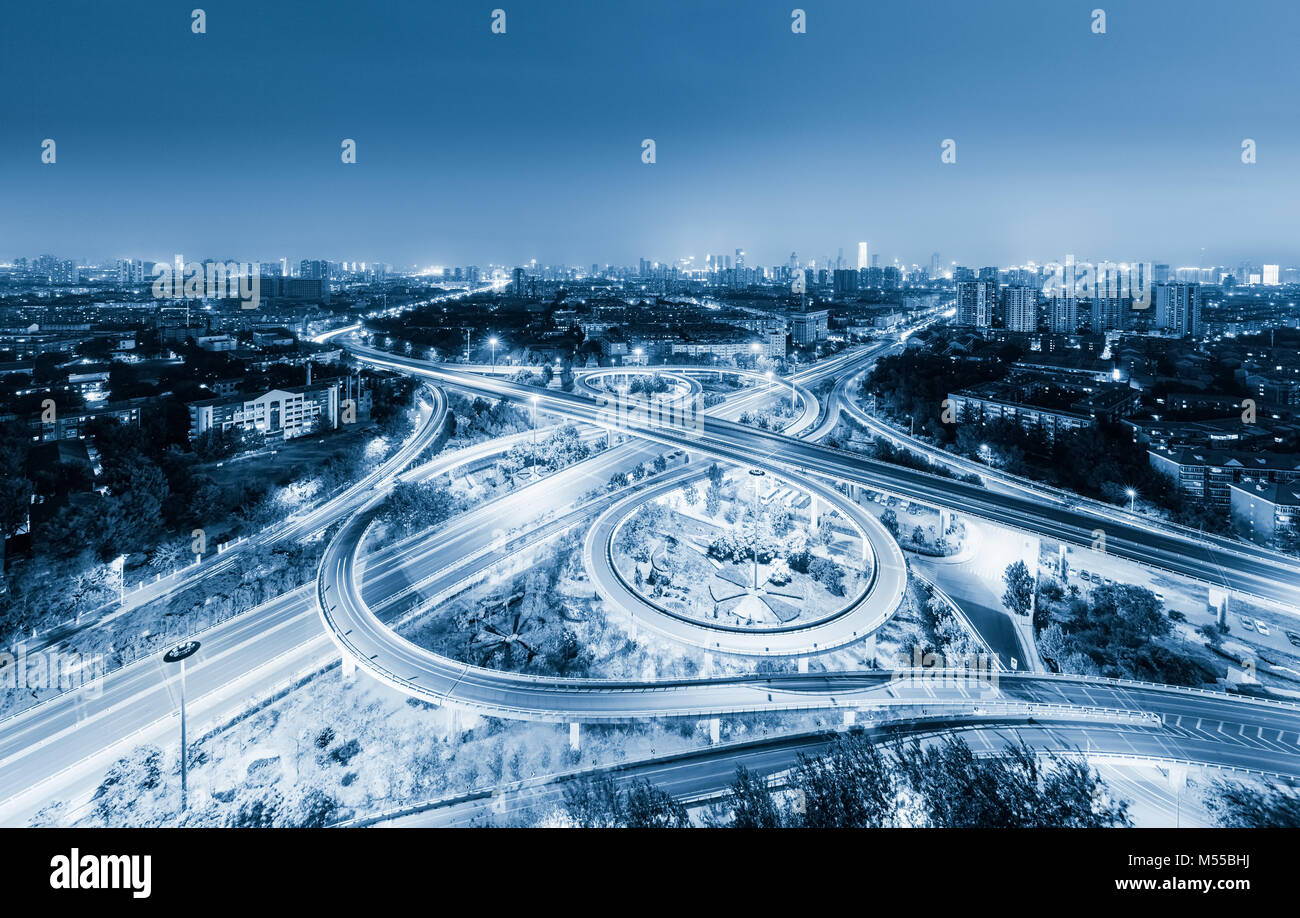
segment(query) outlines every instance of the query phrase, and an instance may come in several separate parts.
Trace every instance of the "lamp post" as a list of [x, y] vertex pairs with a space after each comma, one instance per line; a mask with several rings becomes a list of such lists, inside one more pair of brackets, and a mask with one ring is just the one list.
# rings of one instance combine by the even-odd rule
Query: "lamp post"
[[497, 337], [494, 336], [489, 339], [489, 343], [491, 347], [491, 365], [493, 372], [495, 369], [495, 351], [499, 342]]
[[183, 643], [166, 652], [163, 657], [164, 662], [180, 664], [180, 672], [181, 760], [181, 799], [180, 812], [185, 812], [187, 799], [187, 748], [185, 698], [185, 660], [198, 651], [200, 647], [200, 642], [191, 640]]
[[1128, 488], [1126, 491], [1126, 495], [1128, 496], [1130, 503], [1129, 509], [1130, 513], [1135, 512], [1135, 505], [1136, 491], [1132, 488]]
[[754, 507], [753, 516], [755, 541], [751, 548], [753, 559], [753, 586], [756, 591], [759, 586], [757, 545], [758, 533], [759, 503], [759, 489], [760, 479], [766, 474], [764, 469], [751, 468], [748, 473], [753, 477], [754, 487]]
[[537, 407], [539, 398], [536, 394], [531, 397], [532, 415], [532, 460], [534, 475], [536, 478], [536, 461], [537, 439]]
[[117, 575], [119, 598], [119, 606], [124, 605], [124, 588], [125, 566], [126, 555], [120, 555], [113, 561], [111, 566]]

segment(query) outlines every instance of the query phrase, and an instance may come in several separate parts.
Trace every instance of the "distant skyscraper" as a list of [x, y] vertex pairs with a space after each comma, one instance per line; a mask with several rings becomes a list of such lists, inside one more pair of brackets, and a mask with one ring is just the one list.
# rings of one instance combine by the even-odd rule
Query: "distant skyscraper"
[[1263, 285], [1274, 286], [1280, 283], [1279, 277], [1280, 273], [1279, 265], [1273, 265], [1265, 264], [1263, 267]]
[[864, 241], [858, 242], [858, 253], [857, 266], [859, 270], [869, 267], [868, 254], [868, 243]]
[[331, 274], [328, 261], [320, 260], [302, 260], [300, 263], [300, 278], [307, 279], [317, 279], [325, 281], [329, 281]]

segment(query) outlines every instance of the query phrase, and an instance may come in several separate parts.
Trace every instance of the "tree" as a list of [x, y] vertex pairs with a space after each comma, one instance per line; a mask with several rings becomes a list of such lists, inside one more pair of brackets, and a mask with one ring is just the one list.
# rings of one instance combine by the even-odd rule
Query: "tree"
[[642, 779], [633, 782], [626, 793], [620, 791], [612, 776], [606, 773], [572, 780], [566, 787], [563, 796], [563, 808], [572, 821], [578, 828], [675, 828], [688, 827], [690, 823], [685, 808], [676, 802], [671, 795], [651, 785], [648, 780]]
[[829, 559], [817, 557], [810, 562], [807, 573], [817, 581], [823, 584], [832, 595], [842, 596], [846, 593], [843, 583], [843, 572], [839, 566]]
[[785, 823], [785, 818], [765, 778], [750, 771], [743, 765], [737, 767], [736, 773], [723, 804], [732, 811], [731, 826], [735, 828], [781, 828]]
[[188, 540], [178, 539], [161, 543], [155, 549], [150, 559], [149, 566], [156, 571], [165, 575], [170, 573], [178, 567], [182, 566], [191, 559], [191, 546]]
[[898, 538], [900, 531], [900, 525], [896, 514], [893, 509], [886, 509], [880, 517], [880, 521], [894, 539]]
[[624, 813], [623, 825], [630, 828], [689, 828], [690, 820], [685, 807], [675, 801], [670, 794], [653, 786], [644, 778], [632, 783], [626, 794], [623, 807]]
[[1032, 595], [1034, 587], [1034, 582], [1023, 560], [1019, 560], [1007, 566], [1003, 577], [1006, 589], [1002, 597], [1003, 604], [1014, 612], [1021, 615], [1027, 615], [1030, 609]]
[[863, 733], [857, 731], [838, 738], [828, 754], [814, 757], [801, 753], [789, 780], [799, 802], [798, 825], [810, 828], [863, 828], [892, 826], [896, 809], [896, 791], [890, 762]]
[[926, 825], [949, 828], [1097, 828], [1129, 825], [1126, 803], [1109, 800], [1104, 783], [1084, 760], [1051, 755], [1043, 760], [1024, 743], [1007, 747], [1002, 754], [990, 757], [976, 756], [964, 739], [950, 737], [923, 747], [918, 739], [897, 749], [894, 756], [898, 777], [919, 800]]
[[1280, 789], [1273, 789], [1266, 792], [1252, 786], [1220, 779], [1214, 782], [1205, 798], [1206, 807], [1214, 817], [1217, 825], [1226, 828], [1300, 828], [1300, 796]]
[[705, 499], [705, 510], [707, 515], [714, 518], [718, 514], [721, 504], [721, 500], [722, 494], [720, 486], [712, 481], [706, 490]]

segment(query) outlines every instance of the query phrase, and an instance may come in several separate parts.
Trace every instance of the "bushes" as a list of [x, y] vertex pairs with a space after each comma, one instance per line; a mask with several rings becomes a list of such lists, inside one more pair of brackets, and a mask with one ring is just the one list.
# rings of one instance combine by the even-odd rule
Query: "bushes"
[[808, 566], [808, 574], [815, 580], [822, 584], [833, 596], [844, 596], [845, 592], [843, 571], [836, 563], [828, 559], [818, 557], [812, 559]]
[[1045, 660], [1063, 672], [1195, 686], [1214, 680], [1214, 673], [1203, 663], [1161, 643], [1172, 631], [1172, 624], [1164, 613], [1162, 604], [1150, 590], [1129, 585], [1107, 584], [1096, 588], [1088, 597], [1074, 596], [1054, 604], [1039, 592], [1040, 607], [1048, 611], [1047, 622], [1038, 636], [1038, 648]]

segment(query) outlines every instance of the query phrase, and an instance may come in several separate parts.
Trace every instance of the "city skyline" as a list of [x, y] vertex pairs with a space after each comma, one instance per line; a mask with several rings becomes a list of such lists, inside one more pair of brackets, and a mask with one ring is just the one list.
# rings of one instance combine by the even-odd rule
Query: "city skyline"
[[[506, 34], [492, 34], [489, 9], [436, 10], [400, 4], [388, 19], [340, 4], [322, 4], [311, 17], [239, 3], [209, 11], [204, 35], [181, 31], [187, 11], [130, 15], [84, 3], [13, 12], [2, 64], [15, 91], [0, 136], [0, 186], [10, 218], [0, 223], [0, 251], [69, 251], [97, 260], [186, 251], [254, 253], [290, 249], [294, 260], [336, 251], [397, 264], [632, 263], [745, 248], [754, 264], [784, 264], [791, 245], [817, 259], [866, 239], [883, 263], [924, 263], [935, 248], [964, 264], [1021, 264], [1045, 251], [1179, 263], [1296, 262], [1294, 214], [1300, 132], [1280, 118], [1298, 69], [1284, 42], [1300, 14], [1284, 2], [1252, 2], [1227, 14], [1211, 3], [1115, 3], [1107, 6], [1107, 32], [1094, 35], [1087, 9], [1012, 1], [981, 9], [954, 3], [816, 6], [807, 10], [807, 34], [793, 34], [788, 6], [721, 3], [699, 9], [678, 2], [635, 12], [525, 2], [509, 7]], [[339, 161], [343, 139], [356, 140], [357, 163]], [[45, 138], [57, 141], [57, 162], [40, 161]], [[956, 162], [941, 163], [941, 143], [956, 140]], [[1250, 62], [1216, 66], [1215, 49]], [[1243, 140], [1257, 144], [1257, 161], [1242, 163]], [[646, 138], [655, 140], [655, 163], [641, 162]], [[139, 49], [126, 65], [121, 48]]]
[[[16, 830], [15, 890], [106, 890], [181, 902], [212, 886], [249, 901], [325, 899], [350, 883], [301, 869], [327, 855], [364, 879], [410, 860], [384, 854], [391, 833], [305, 835], [232, 861], [201, 828], [694, 828], [749, 843], [724, 829], [1300, 828], [1300, 126], [1289, 116], [1300, 67], [1296, 0], [871, 0], [673, 0], [639, 5], [580, 0], [203, 5], [50, 0], [7, 11], [0, 49], [0, 660], [0, 826]], [[1009, 872], [1029, 892], [1266, 889], [1264, 835], [1134, 854], [1127, 835], [1057, 834]], [[932, 834], [964, 888], [1007, 875], [1006, 837]], [[934, 850], [907, 849], [909, 832], [874, 865], [900, 889], [933, 870]], [[555, 846], [569, 878], [610, 873]]]

